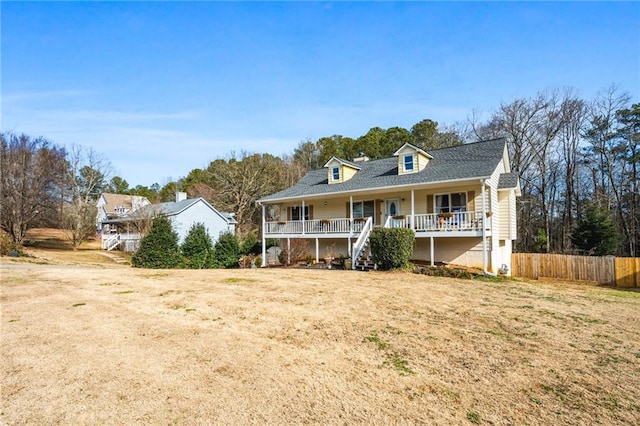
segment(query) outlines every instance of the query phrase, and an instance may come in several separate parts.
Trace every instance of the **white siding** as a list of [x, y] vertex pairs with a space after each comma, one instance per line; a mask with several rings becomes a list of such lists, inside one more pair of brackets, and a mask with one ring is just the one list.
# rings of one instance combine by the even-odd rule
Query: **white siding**
[[517, 221], [516, 200], [516, 196], [515, 191], [509, 191], [509, 209], [510, 225], [509, 240], [517, 240]]
[[191, 227], [197, 223], [203, 223], [213, 242], [215, 243], [222, 232], [234, 232], [234, 225], [228, 225], [225, 219], [216, 212], [211, 209], [204, 201], [200, 200], [178, 214], [170, 217], [174, 231], [178, 234], [180, 244], [183, 242]]

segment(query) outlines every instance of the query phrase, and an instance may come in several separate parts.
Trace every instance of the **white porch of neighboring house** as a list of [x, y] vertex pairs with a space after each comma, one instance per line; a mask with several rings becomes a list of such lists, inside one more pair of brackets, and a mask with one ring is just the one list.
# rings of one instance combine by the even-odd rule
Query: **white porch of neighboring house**
[[118, 249], [123, 251], [132, 252], [136, 251], [139, 247], [142, 236], [139, 231], [147, 229], [155, 217], [160, 216], [166, 217], [170, 220], [173, 230], [177, 235], [179, 244], [183, 242], [189, 231], [194, 224], [203, 224], [213, 242], [217, 241], [218, 236], [226, 231], [234, 234], [236, 221], [232, 214], [218, 211], [203, 198], [199, 197], [191, 199], [187, 198], [187, 194], [183, 192], [176, 192], [176, 201], [150, 205], [145, 206], [128, 215], [103, 221], [102, 248], [106, 250]]
[[109, 251], [116, 249], [127, 252], [135, 252], [139, 247], [141, 235], [137, 233], [121, 232], [115, 232], [111, 233], [107, 232], [102, 232], [102, 249]]

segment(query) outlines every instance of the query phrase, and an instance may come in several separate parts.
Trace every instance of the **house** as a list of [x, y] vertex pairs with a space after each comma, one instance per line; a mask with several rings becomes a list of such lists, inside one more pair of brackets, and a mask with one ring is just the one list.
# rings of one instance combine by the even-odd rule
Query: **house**
[[98, 232], [102, 232], [102, 223], [108, 219], [113, 219], [127, 215], [151, 203], [146, 197], [121, 194], [106, 193], [102, 193], [99, 198], [96, 204], [97, 208], [96, 221], [96, 228]]
[[179, 191], [176, 195], [176, 201], [157, 204], [149, 204], [127, 215], [111, 219], [104, 220], [102, 224], [108, 231], [103, 232], [102, 241], [102, 249], [111, 250], [118, 248], [124, 251], [137, 251], [142, 234], [150, 227], [152, 221], [156, 216], [161, 215], [168, 217], [171, 221], [173, 230], [178, 234], [178, 242], [181, 244], [194, 224], [203, 223], [214, 243], [220, 234], [227, 232], [235, 233], [235, 227], [237, 223], [232, 214], [218, 211], [203, 198], [188, 199], [186, 193]]
[[[510, 272], [512, 245], [516, 237], [516, 197], [520, 195], [519, 177], [510, 171], [507, 145], [503, 138], [426, 151], [408, 143], [399, 148], [392, 157], [369, 161], [364, 155], [352, 161], [333, 157], [321, 169], [309, 171], [295, 186], [257, 200], [262, 209], [263, 248], [266, 238], [280, 238], [284, 248], [291, 244], [291, 239], [302, 238], [308, 241], [309, 250], [319, 262], [322, 257], [351, 256], [354, 269], [369, 266], [367, 245], [369, 234], [374, 227], [406, 227], [415, 230], [413, 260], [431, 265], [441, 262], [481, 268], [485, 273]], [[263, 265], [266, 258], [263, 252]]]

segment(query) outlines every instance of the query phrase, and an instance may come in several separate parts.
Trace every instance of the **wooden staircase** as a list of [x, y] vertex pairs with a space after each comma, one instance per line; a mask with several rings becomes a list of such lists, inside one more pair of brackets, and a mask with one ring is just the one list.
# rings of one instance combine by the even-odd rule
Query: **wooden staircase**
[[365, 223], [359, 237], [353, 245], [352, 256], [353, 254], [353, 262], [352, 269], [366, 270], [377, 269], [377, 265], [371, 260], [371, 252], [369, 246], [369, 236], [372, 229], [372, 219], [370, 216]]
[[354, 261], [354, 265], [353, 269], [364, 271], [367, 270], [377, 270], [377, 264], [375, 264], [371, 258], [371, 253], [369, 245], [369, 238], [367, 237], [363, 245], [362, 249], [360, 253]]
[[110, 251], [120, 246], [121, 240], [121, 235], [119, 234], [115, 234], [110, 237], [102, 242], [102, 248], [108, 251]]

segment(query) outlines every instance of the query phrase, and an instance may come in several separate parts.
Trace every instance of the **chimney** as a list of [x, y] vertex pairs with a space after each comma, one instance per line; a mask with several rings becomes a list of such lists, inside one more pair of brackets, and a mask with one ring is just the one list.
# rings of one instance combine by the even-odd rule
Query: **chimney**
[[364, 162], [369, 161], [369, 157], [367, 156], [362, 152], [360, 152], [359, 156], [354, 158], [353, 157], [353, 162]]
[[181, 192], [177, 191], [176, 194], [175, 201], [178, 202], [182, 201], [187, 199], [187, 193], [185, 192]]

